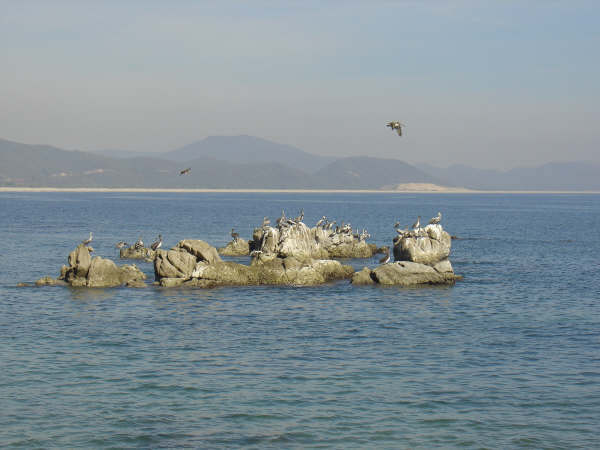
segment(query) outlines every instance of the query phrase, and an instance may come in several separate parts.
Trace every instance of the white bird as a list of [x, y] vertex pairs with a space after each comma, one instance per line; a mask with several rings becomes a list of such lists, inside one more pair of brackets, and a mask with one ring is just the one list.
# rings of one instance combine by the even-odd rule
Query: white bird
[[89, 238], [83, 241], [82, 240], [82, 244], [86, 246], [92, 242], [93, 238], [93, 233], [91, 232], [90, 231]]
[[434, 217], [430, 219], [429, 224], [439, 224], [441, 220], [442, 216], [441, 212], [438, 212], [437, 216]]
[[389, 263], [390, 259], [390, 251], [389, 247], [385, 247], [384, 254], [384, 255], [379, 261], [380, 264], [385, 264]]

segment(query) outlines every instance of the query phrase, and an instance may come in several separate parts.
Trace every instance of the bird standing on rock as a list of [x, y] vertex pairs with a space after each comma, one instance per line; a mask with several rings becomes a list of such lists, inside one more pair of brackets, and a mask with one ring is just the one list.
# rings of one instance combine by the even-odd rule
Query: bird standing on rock
[[93, 233], [91, 232], [90, 231], [89, 238], [83, 241], [82, 240], [82, 244], [86, 246], [92, 242], [93, 238]]
[[438, 212], [437, 216], [434, 217], [430, 219], [429, 224], [439, 224], [441, 221], [442, 216], [441, 212]]
[[158, 250], [162, 245], [162, 236], [160, 233], [158, 236], [158, 240], [154, 242], [151, 246], [151, 249], [154, 251]]
[[135, 241], [134, 248], [138, 250], [144, 248], [144, 243], [143, 243], [141, 235], [140, 236], [136, 242]]
[[115, 247], [121, 249], [119, 248], [127, 247], [129, 244], [123, 241], [118, 242], [115, 246]]
[[384, 247], [384, 255], [379, 261], [380, 264], [386, 264], [390, 262], [390, 251], [389, 247]]
[[412, 229], [416, 230], [420, 228], [420, 222], [421, 216], [418, 216], [417, 221], [412, 225]]
[[233, 227], [231, 230], [231, 237], [232, 237], [234, 241], [238, 241], [239, 237], [239, 234], [233, 230], [235, 229]]

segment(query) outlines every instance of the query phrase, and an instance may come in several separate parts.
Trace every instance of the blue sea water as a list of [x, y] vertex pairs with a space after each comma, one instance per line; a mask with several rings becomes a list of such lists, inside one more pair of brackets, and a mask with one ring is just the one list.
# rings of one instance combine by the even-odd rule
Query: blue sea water
[[[600, 436], [600, 195], [473, 195], [230, 193], [0, 193], [0, 446], [34, 448], [183, 447], [212, 448], [599, 448]], [[209, 289], [156, 288], [75, 289], [59, 287], [16, 287], [16, 283], [58, 273], [70, 250], [93, 230], [95, 254], [118, 259], [114, 244], [120, 240], [135, 241], [140, 234], [148, 244], [161, 232], [168, 248], [184, 238], [198, 238], [220, 247], [228, 241], [231, 227], [247, 238], [265, 215], [276, 218], [283, 207], [289, 216], [305, 209], [305, 223], [314, 224], [323, 214], [368, 229], [377, 245], [390, 245], [395, 220], [410, 226], [418, 214], [427, 219], [442, 210], [445, 229], [462, 239], [453, 241], [451, 261], [464, 280], [451, 287], [395, 288], [353, 287], [346, 281], [318, 287], [250, 287]], [[377, 265], [375, 259], [350, 261], [357, 268]], [[152, 280], [152, 264], [138, 263]]]

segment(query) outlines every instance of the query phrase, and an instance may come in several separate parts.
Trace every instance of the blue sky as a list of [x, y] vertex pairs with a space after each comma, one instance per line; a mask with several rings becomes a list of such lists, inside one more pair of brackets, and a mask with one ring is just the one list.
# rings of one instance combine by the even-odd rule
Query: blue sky
[[[30, 143], [48, 143], [62, 147], [90, 150], [108, 148], [147, 151], [166, 151], [210, 135], [250, 134], [290, 144], [314, 153], [333, 155], [371, 155], [444, 166], [455, 163], [504, 168], [567, 160], [600, 161], [599, 92], [600, 2], [592, 1], [328, 1], [243, 1], [213, 2], [191, 1], [0, 1], [0, 55], [3, 69], [0, 73], [0, 137]], [[406, 123], [406, 135], [400, 138], [384, 127], [387, 121], [396, 119]]]

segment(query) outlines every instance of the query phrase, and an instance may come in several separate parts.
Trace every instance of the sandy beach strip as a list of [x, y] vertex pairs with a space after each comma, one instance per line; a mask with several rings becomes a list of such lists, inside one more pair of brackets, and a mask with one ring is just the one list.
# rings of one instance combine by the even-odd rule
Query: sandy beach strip
[[66, 188], [44, 187], [0, 187], [0, 192], [54, 192], [58, 193], [62, 192], [66, 193], [70, 192], [77, 193], [149, 193], [299, 193], [308, 194], [312, 193], [333, 194], [341, 193], [346, 194], [463, 194], [600, 194], [600, 191], [528, 190], [484, 190], [454, 189], [450, 188], [437, 190], [404, 189], [400, 190], [376, 190], [328, 189], [194, 189], [174, 188], [170, 189], [166, 188]]

